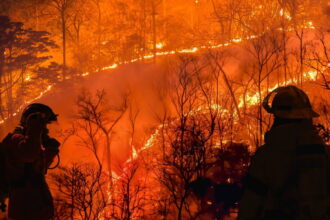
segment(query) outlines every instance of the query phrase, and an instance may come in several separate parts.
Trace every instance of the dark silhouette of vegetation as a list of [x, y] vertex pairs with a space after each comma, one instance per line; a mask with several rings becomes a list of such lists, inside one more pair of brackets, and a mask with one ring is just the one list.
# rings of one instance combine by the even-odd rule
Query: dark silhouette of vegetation
[[1, 118], [12, 117], [12, 115], [20, 104], [30, 95], [28, 88], [29, 81], [32, 77], [31, 72], [36, 73], [36, 78], [39, 73], [47, 71], [49, 75], [42, 77], [51, 81], [58, 76], [58, 71], [51, 67], [57, 64], [53, 63], [50, 67], [44, 64], [52, 58], [48, 53], [50, 49], [58, 48], [57, 46], [51, 38], [49, 33], [45, 31], [36, 31], [28, 28], [24, 28], [23, 23], [11, 21], [9, 17], [4, 16], [0, 16], [0, 83], [1, 87], [0, 96], [0, 112]]

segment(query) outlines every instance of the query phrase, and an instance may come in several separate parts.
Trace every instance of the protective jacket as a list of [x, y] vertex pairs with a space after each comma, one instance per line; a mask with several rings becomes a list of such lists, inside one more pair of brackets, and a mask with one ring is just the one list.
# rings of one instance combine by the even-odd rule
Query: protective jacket
[[246, 179], [244, 192], [240, 203], [238, 220], [242, 220], [272, 219], [319, 220], [329, 219], [327, 215], [328, 205], [329, 177], [328, 172], [329, 172], [327, 156], [327, 148], [311, 123], [302, 122], [300, 123], [283, 124], [273, 128], [265, 134], [265, 145], [259, 148], [252, 159], [250, 167]]
[[7, 156], [6, 161], [7, 172], [10, 185], [8, 214], [10, 219], [19, 220], [47, 220], [53, 218], [54, 210], [52, 197], [47, 184], [45, 180], [45, 176], [47, 169], [50, 165], [58, 152], [58, 149], [42, 143], [41, 133], [32, 130], [27, 135], [24, 129], [19, 127], [14, 132], [9, 134], [10, 136], [4, 144]]

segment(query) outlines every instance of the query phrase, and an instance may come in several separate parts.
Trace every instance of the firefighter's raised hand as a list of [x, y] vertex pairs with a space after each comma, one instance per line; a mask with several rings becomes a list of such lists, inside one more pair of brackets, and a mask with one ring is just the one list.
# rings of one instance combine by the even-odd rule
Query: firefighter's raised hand
[[43, 141], [43, 146], [46, 148], [58, 149], [60, 145], [60, 142], [58, 141], [54, 138], [52, 138], [48, 136], [44, 137], [43, 136], [42, 143]]
[[44, 129], [46, 125], [46, 123], [44, 117], [42, 113], [36, 112], [38, 113], [33, 113], [28, 116], [27, 121], [27, 129], [28, 133], [33, 134], [40, 135]]

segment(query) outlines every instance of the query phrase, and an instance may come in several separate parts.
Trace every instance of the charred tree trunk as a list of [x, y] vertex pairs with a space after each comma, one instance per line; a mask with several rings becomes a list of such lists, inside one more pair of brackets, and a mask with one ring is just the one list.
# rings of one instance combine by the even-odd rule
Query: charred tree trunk
[[303, 29], [300, 31], [296, 30], [295, 32], [297, 37], [299, 41], [299, 55], [298, 53], [299, 59], [299, 71], [297, 79], [297, 83], [300, 83], [301, 87], [303, 83], [303, 79], [304, 63], [304, 31]]
[[142, 31], [142, 37], [143, 35], [142, 44], [143, 51], [142, 54], [142, 60], [144, 60], [144, 56], [146, 55], [146, 16], [147, 18], [146, 11], [146, 0], [143, 0], [142, 7], [143, 12]]
[[102, 129], [106, 139], [106, 147], [107, 161], [108, 167], [109, 183], [109, 189], [111, 193], [111, 197], [112, 197], [113, 197], [112, 192], [113, 194], [113, 183], [112, 166], [112, 160], [111, 151], [110, 136], [109, 132], [108, 132], [104, 129]]
[[61, 17], [62, 33], [62, 61], [63, 65], [62, 74], [63, 80], [65, 80], [66, 72], [66, 24], [65, 13], [65, 9], [62, 9], [61, 12]]
[[[8, 80], [6, 84], [7, 96], [7, 110], [8, 116], [6, 116], [10, 119], [12, 117], [13, 113], [13, 75], [12, 71], [9, 71], [8, 74]], [[10, 46], [9, 51], [9, 59], [11, 59], [12, 55], [12, 49]]]
[[283, 57], [284, 73], [284, 80], [286, 83], [287, 79], [287, 67], [288, 63], [287, 50], [286, 35], [286, 31], [284, 29], [284, 25], [281, 27], [283, 28], [282, 32], [283, 48]]
[[97, 35], [97, 45], [98, 43], [97, 48], [98, 48], [97, 55], [97, 67], [99, 72], [101, 69], [101, 65], [100, 61], [101, 55], [101, 13], [100, 2], [101, 1], [97, 0], [96, 3], [98, 15], [97, 22], [97, 27], [98, 25], [97, 30], [98, 34]]
[[[5, 56], [5, 50], [4, 48], [0, 48], [0, 86], [1, 90], [3, 90], [3, 80], [4, 72]], [[2, 119], [4, 119], [3, 110], [2, 95], [2, 91], [0, 93], [0, 114]]]
[[157, 40], [156, 37], [156, 2], [154, 1], [152, 1], [152, 18], [153, 34], [153, 59], [155, 63], [156, 59], [156, 48], [157, 50], [156, 46], [157, 42], [155, 41]]

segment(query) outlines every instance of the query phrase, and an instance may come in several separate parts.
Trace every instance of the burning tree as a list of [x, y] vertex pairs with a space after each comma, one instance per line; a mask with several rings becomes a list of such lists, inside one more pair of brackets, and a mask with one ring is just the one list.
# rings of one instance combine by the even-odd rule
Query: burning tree
[[246, 86], [250, 88], [248, 90], [256, 91], [255, 100], [246, 100], [250, 97], [243, 96], [244, 103], [256, 102], [252, 104], [257, 105], [256, 128], [257, 132], [255, 138], [255, 146], [261, 146], [263, 138], [265, 123], [263, 114], [262, 103], [264, 92], [265, 90], [267, 92], [270, 87], [270, 81], [277, 80], [274, 76], [276, 72], [282, 65], [280, 56], [282, 49], [282, 45], [278, 41], [278, 36], [277, 32], [270, 32], [251, 40], [247, 42], [245, 48], [251, 58], [245, 66], [243, 66], [243, 70], [248, 77]]
[[139, 173], [139, 167], [141, 164], [139, 160], [135, 160], [127, 163], [121, 169], [121, 175], [115, 178], [114, 196], [111, 205], [113, 207], [113, 211], [110, 216], [111, 218], [120, 220], [143, 219], [146, 217], [146, 210], [149, 205], [150, 201], [148, 201], [147, 194], [148, 189], [146, 179], [147, 181], [147, 173]]
[[330, 90], [329, 68], [330, 59], [329, 54], [329, 38], [328, 33], [324, 28], [320, 28], [317, 31], [316, 37], [317, 41], [312, 45], [313, 49], [312, 50], [312, 55], [309, 55], [311, 56], [307, 58], [307, 65], [314, 70], [321, 76], [323, 83], [323, 85], [322, 85], [325, 89]]
[[[77, 103], [78, 111], [75, 117], [76, 120], [72, 123], [72, 134], [79, 139], [78, 144], [90, 150], [91, 151], [96, 163], [75, 163], [68, 167], [61, 167], [60, 172], [52, 175], [58, 193], [57, 200], [58, 219], [75, 219], [77, 215], [82, 219], [98, 219], [101, 217], [114, 216], [115, 210], [110, 208], [117, 204], [115, 202], [117, 198], [112, 171], [111, 156], [111, 137], [113, 129], [122, 117], [126, 110], [127, 96], [124, 97], [124, 103], [119, 106], [110, 106], [106, 101], [104, 91], [98, 91], [94, 97], [86, 91], [82, 91], [82, 95], [78, 97]], [[101, 155], [102, 152], [107, 159], [108, 172], [104, 172], [103, 159]], [[133, 169], [126, 173], [130, 177], [128, 182], [129, 186], [136, 170]], [[124, 180], [120, 179], [124, 185]]]
[[68, 22], [70, 14], [69, 11], [75, 2], [75, 0], [54, 0], [50, 1], [50, 3], [51, 7], [53, 7], [57, 13], [57, 16], [59, 20], [62, 37], [62, 66], [63, 64], [62, 75], [63, 79], [65, 79], [65, 73], [67, 65], [67, 34]]
[[128, 95], [123, 95], [121, 102], [118, 106], [112, 105], [108, 105], [105, 98], [105, 91], [98, 91], [95, 98], [86, 92], [83, 92], [79, 98], [77, 103], [79, 111], [78, 118], [88, 124], [88, 126], [94, 126], [100, 131], [103, 136], [105, 143], [104, 150], [105, 148], [105, 154], [107, 157], [107, 165], [109, 178], [110, 190], [113, 185], [111, 150], [111, 139], [114, 128], [123, 116], [127, 109], [128, 103]]

